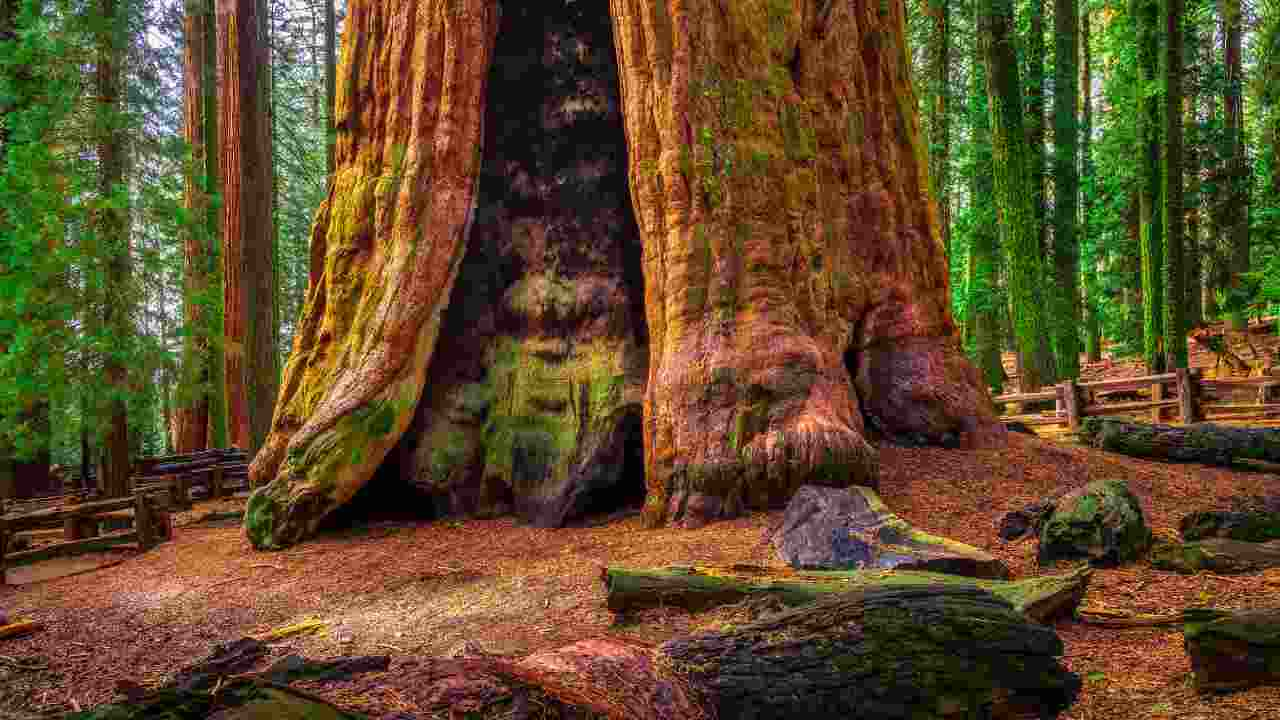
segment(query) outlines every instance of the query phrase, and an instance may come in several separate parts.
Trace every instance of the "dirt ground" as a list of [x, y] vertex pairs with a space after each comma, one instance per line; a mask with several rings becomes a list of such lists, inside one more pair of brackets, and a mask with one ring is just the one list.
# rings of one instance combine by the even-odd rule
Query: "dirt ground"
[[[490, 652], [520, 654], [607, 633], [657, 641], [696, 629], [707, 620], [675, 611], [648, 615], [640, 622], [617, 627], [605, 606], [600, 571], [606, 564], [731, 563], [775, 564], [767, 534], [781, 516], [776, 511], [719, 523], [696, 530], [643, 530], [634, 514], [592, 527], [545, 531], [509, 519], [375, 524], [327, 535], [283, 553], [254, 553], [233, 521], [191, 523], [195, 516], [180, 517], [176, 540], [114, 566], [58, 579], [0, 588], [0, 610], [42, 621], [47, 629], [25, 638], [0, 641], [0, 718], [61, 712], [109, 701], [122, 678], [148, 685], [208, 654], [212, 645], [306, 620], [320, 620], [321, 630], [275, 643], [272, 658], [295, 652], [310, 656], [391, 654], [390, 671], [313, 691], [371, 715], [414, 711], [414, 657], [449, 654], [470, 641]], [[973, 544], [1003, 559], [1019, 577], [1036, 573], [1034, 539], [1006, 545], [996, 537], [1000, 516], [1054, 490], [1102, 478], [1127, 478], [1156, 532], [1172, 533], [1183, 513], [1217, 504], [1233, 494], [1280, 494], [1280, 476], [1144, 462], [1014, 435], [1007, 450], [964, 451], [882, 448], [881, 494], [891, 508], [922, 529]], [[1189, 687], [1189, 665], [1177, 629], [1108, 629], [1063, 620], [1056, 627], [1065, 644], [1065, 663], [1087, 681], [1080, 700], [1064, 717], [1076, 720], [1143, 718], [1239, 720], [1280, 718], [1280, 686], [1199, 698]], [[1241, 577], [1179, 576], [1138, 565], [1096, 572], [1085, 603], [1146, 612], [1176, 610], [1195, 605], [1237, 608], [1275, 604], [1280, 596], [1280, 571]], [[200, 504], [196, 516], [216, 508], [214, 503]]]

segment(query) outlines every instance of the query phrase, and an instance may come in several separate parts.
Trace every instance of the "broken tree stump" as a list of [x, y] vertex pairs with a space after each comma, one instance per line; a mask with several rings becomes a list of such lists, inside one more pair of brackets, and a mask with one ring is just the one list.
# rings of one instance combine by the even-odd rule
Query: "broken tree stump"
[[1184, 612], [1184, 646], [1190, 658], [1197, 691], [1218, 691], [1240, 689], [1263, 684], [1280, 684], [1280, 608], [1232, 612], [1204, 609], [1189, 609]]
[[1280, 463], [1280, 430], [1271, 429], [1230, 427], [1206, 423], [1184, 426], [1154, 425], [1130, 422], [1112, 418], [1092, 417], [1086, 419], [1082, 426], [1081, 435], [1091, 446], [1131, 456], [1178, 462], [1192, 462], [1229, 467], [1235, 459], [1244, 459]]
[[836, 571], [793, 571], [736, 565], [730, 567], [684, 566], [644, 569], [608, 567], [603, 574], [609, 610], [620, 613], [651, 607], [674, 606], [695, 612], [757, 596], [774, 596], [787, 606], [801, 606], [832, 595], [881, 587], [913, 587], [934, 586], [982, 588], [1011, 603], [1016, 610], [1037, 622], [1047, 622], [1055, 617], [1073, 612], [1087, 590], [1090, 574], [1086, 567], [1069, 573], [1012, 581], [975, 579], [929, 572], [873, 570]]
[[1005, 601], [979, 588], [924, 584], [918, 587], [877, 587], [827, 598], [731, 629], [672, 640], [652, 649], [613, 639], [588, 640], [512, 662], [509, 669], [519, 680], [550, 690], [558, 699], [615, 718], [634, 720], [698, 720], [714, 718], [874, 718], [878, 720], [941, 720], [955, 717], [1052, 718], [1075, 701], [1081, 680], [1061, 665], [1062, 642], [1051, 628], [1029, 622]]

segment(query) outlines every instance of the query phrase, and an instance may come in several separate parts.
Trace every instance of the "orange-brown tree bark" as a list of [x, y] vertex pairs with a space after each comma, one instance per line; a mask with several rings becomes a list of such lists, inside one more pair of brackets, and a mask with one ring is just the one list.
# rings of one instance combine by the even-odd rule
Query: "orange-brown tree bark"
[[209, 335], [211, 326], [207, 304], [214, 253], [210, 243], [214, 241], [210, 192], [216, 176], [216, 152], [210, 152], [210, 114], [216, 80], [207, 61], [211, 54], [214, 35], [212, 5], [208, 0], [189, 0], [184, 18], [184, 137], [190, 148], [184, 188], [184, 207], [190, 212], [184, 238], [184, 285], [183, 314], [186, 333], [183, 340], [182, 378], [173, 418], [173, 445], [176, 452], [187, 453], [205, 449], [207, 445], [210, 404], [211, 345]]
[[254, 454], [265, 439], [276, 395], [274, 319], [274, 273], [271, 147], [265, 78], [268, 67], [268, 53], [263, 31], [265, 7], [262, 0], [217, 0], [218, 69], [221, 80], [218, 99], [220, 168], [222, 173], [222, 243], [223, 251], [225, 384], [228, 434], [231, 444]]
[[[949, 308], [945, 255], [928, 194], [927, 161], [907, 66], [902, 3], [715, 3], [611, 0], [631, 200], [640, 232], [649, 362], [642, 400], [647, 522], [693, 524], [783, 502], [802, 484], [875, 484], [877, 461], [868, 437], [945, 444], [996, 441], [1001, 437], [983, 382], [961, 354]], [[337, 168], [329, 197], [318, 212], [312, 242], [325, 264], [309, 295], [282, 389], [271, 436], [251, 468], [257, 490], [246, 512], [246, 531], [256, 547], [281, 547], [302, 538], [369, 480], [422, 406], [437, 402], [445, 388], [423, 387], [453, 282], [463, 258], [481, 161], [486, 72], [498, 21], [492, 5], [475, 0], [357, 0], [350, 5], [337, 97]], [[548, 279], [541, 304], [555, 301]], [[537, 360], [548, 351], [526, 347]]]

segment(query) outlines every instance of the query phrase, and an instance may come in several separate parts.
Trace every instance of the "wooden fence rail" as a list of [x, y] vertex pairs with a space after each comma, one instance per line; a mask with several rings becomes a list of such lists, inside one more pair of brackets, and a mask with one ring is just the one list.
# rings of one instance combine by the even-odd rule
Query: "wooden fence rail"
[[[47, 508], [21, 514], [0, 515], [0, 584], [4, 584], [4, 570], [7, 564], [33, 562], [57, 556], [74, 554], [104, 549], [114, 545], [136, 542], [143, 551], [156, 545], [160, 540], [171, 538], [173, 532], [169, 506], [157, 500], [156, 494], [138, 490], [133, 496]], [[6, 552], [11, 538], [18, 533], [51, 528], [63, 527], [63, 541], [23, 551]], [[125, 520], [133, 526], [124, 530], [100, 532], [102, 523], [110, 520]]]
[[[1231, 379], [1204, 379], [1199, 370], [1180, 369], [1175, 372], [1114, 380], [1079, 383], [1069, 379], [1050, 390], [997, 396], [993, 399], [997, 405], [1021, 405], [1030, 403], [1055, 401], [1053, 412], [1002, 415], [1004, 422], [1020, 422], [1030, 426], [1065, 426], [1072, 432], [1078, 430], [1084, 416], [1127, 415], [1149, 411], [1152, 422], [1162, 422], [1164, 414], [1176, 411], [1178, 422], [1188, 424], [1205, 420], [1211, 415], [1224, 415], [1232, 421], [1280, 418], [1280, 402], [1270, 401], [1271, 391], [1280, 387], [1280, 377], [1272, 376]], [[1133, 394], [1128, 402], [1102, 402], [1103, 395]], [[1255, 402], [1232, 402], [1235, 395], [1251, 391], [1257, 394]], [[1143, 391], [1149, 391], [1149, 399], [1132, 399]]]

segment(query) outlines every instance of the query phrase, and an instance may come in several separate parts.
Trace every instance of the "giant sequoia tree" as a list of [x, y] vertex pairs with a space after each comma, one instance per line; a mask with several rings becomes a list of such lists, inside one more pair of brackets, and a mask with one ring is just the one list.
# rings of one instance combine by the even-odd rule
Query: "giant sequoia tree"
[[[921, 140], [904, 44], [903, 3], [639, 1], [548, 3], [544, 14], [589, 23], [609, 15], [612, 25], [585, 31], [547, 25], [546, 38], [524, 49], [503, 46], [538, 18], [503, 24], [500, 9], [486, 0], [356, 0], [350, 4], [338, 81], [336, 167], [329, 197], [318, 211], [312, 242], [324, 265], [311, 285], [268, 440], [251, 467], [257, 489], [246, 512], [246, 531], [257, 548], [294, 543], [365, 485], [385, 461], [433, 486], [468, 487], [497, 506], [527, 498], [535, 516], [568, 481], [625, 461], [626, 414], [641, 400], [646, 522], [693, 524], [783, 502], [799, 484], [874, 484], [877, 456], [865, 437], [872, 433], [903, 442], [988, 441], [1000, 437], [982, 381], [960, 353], [949, 308], [945, 255], [928, 194], [927, 152]], [[586, 65], [611, 28], [618, 66], [617, 119], [625, 131], [625, 168], [635, 230], [565, 203], [567, 184], [597, 188], [618, 157], [591, 151], [599, 134], [582, 136], [587, 151], [559, 160], [548, 131], [576, 132], [586, 107], [608, 120], [610, 94], [580, 90], [539, 106], [532, 139], [500, 134], [511, 84], [489, 66]], [[477, 330], [455, 325], [455, 305], [496, 296]], [[615, 311], [642, 287], [644, 318]], [[525, 140], [548, 149], [533, 158], [519, 150]], [[582, 41], [566, 47], [555, 39], [579, 31]]]

